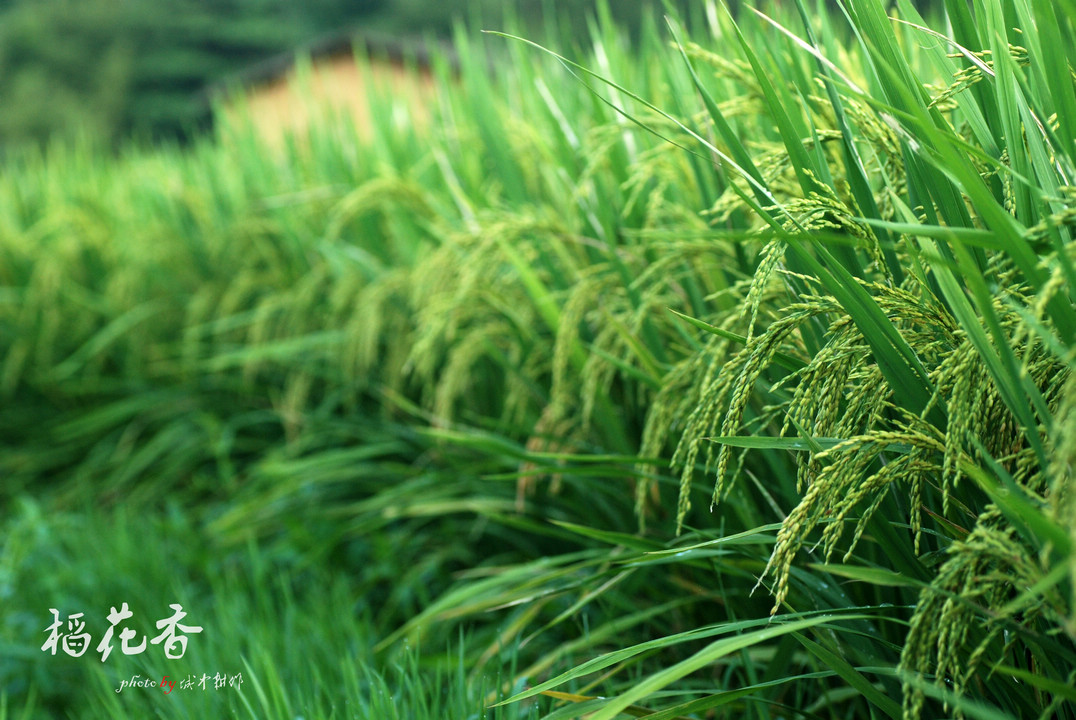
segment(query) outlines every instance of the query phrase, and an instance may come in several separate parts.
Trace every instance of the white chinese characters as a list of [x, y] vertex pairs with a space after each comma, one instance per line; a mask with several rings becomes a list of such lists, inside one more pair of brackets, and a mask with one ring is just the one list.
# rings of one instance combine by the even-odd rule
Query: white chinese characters
[[[58, 647], [72, 657], [81, 657], [91, 645], [92, 639], [83, 620], [84, 613], [76, 613], [68, 616], [66, 632], [58, 610], [50, 607], [54, 622], [44, 632], [51, 633], [41, 649], [55, 655]], [[184, 625], [179, 622], [187, 615], [180, 604], [171, 604], [172, 616], [156, 621], [156, 627], [163, 632], [148, 641], [151, 645], [163, 644], [165, 656], [170, 659], [181, 659], [186, 651], [188, 639], [187, 635], [201, 633], [204, 629], [199, 626]], [[138, 634], [135, 630], [120, 625], [134, 616], [127, 603], [122, 603], [120, 609], [112, 607], [107, 619], [110, 624], [95, 650], [101, 654], [102, 662], [106, 661], [113, 649], [113, 640], [116, 630], [119, 629], [120, 648], [123, 654], [130, 655], [143, 653], [147, 646], [147, 637], [143, 635], [140, 643], [132, 644]]]

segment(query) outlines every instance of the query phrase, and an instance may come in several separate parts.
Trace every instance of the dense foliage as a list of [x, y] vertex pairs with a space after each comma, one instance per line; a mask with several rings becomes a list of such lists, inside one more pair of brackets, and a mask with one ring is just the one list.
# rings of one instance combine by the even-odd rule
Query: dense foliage
[[[17, 155], [0, 181], [0, 466], [6, 498], [20, 503], [0, 563], [8, 595], [64, 605], [147, 591], [119, 567], [89, 588], [20, 573], [36, 547], [68, 552], [36, 507], [73, 519], [86, 504], [169, 521], [145, 522], [145, 542], [177, 531], [242, 569], [271, 557], [281, 584], [255, 573], [254, 604], [328, 581], [365, 635], [339, 650], [343, 665], [444, 664], [448, 648], [474, 684], [499, 675], [509, 702], [490, 711], [557, 717], [1076, 718], [1076, 505], [1071, 476], [1075, 449], [1076, 1], [947, 1], [946, 36], [903, 2], [890, 18], [879, 0], [849, 0], [837, 16], [801, 2], [736, 19], [707, 5], [703, 32], [648, 25], [629, 43], [606, 18], [594, 26], [591, 53], [578, 64], [518, 38], [458, 34], [459, 76], [444, 70], [435, 123], [401, 125], [389, 96], [373, 91], [375, 127], [360, 134], [345, 122], [316, 128], [274, 153], [240, 122], [191, 148], [108, 157], [84, 146]], [[278, 667], [235, 638], [231, 651], [265, 687], [298, 688], [278, 703], [259, 692], [254, 717], [332, 716], [303, 662], [332, 679], [341, 670], [315, 648], [340, 629], [329, 619], [288, 629], [262, 628], [261, 645], [290, 647]], [[6, 696], [95, 716], [94, 693], [118, 683], [114, 667], [73, 663], [69, 672], [94, 684], [48, 687], [37, 629], [9, 614], [0, 635], [16, 659], [0, 666]], [[222, 636], [249, 602], [208, 557], [184, 558], [191, 579], [171, 588], [209, 587]], [[129, 695], [123, 712], [183, 716], [164, 701]]]

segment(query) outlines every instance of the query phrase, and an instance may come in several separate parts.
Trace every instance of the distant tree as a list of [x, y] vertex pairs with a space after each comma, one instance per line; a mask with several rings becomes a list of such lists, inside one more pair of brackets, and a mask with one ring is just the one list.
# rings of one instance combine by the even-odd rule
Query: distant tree
[[104, 2], [48, 2], [32, 9], [26, 4], [7, 9], [0, 27], [0, 134], [6, 143], [43, 139], [62, 131], [81, 131], [96, 135], [110, 135], [122, 116], [130, 83], [133, 47], [116, 29], [113, 15]]
[[259, 60], [292, 47], [329, 28], [336, 28], [379, 6], [379, 0], [309, 0], [303, 3], [280, 0], [0, 0], [0, 142], [0, 146], [42, 141], [58, 135], [83, 133], [110, 143], [132, 135], [150, 138], [185, 137], [207, 121], [209, 113], [202, 90], [208, 85]]

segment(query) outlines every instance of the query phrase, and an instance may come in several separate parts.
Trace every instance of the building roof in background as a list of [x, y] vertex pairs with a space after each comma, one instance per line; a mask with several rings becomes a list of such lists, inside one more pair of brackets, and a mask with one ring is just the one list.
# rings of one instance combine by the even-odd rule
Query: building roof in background
[[360, 30], [350, 29], [322, 36], [303, 46], [256, 63], [216, 84], [209, 89], [210, 95], [216, 96], [238, 88], [249, 88], [273, 83], [283, 79], [294, 70], [300, 58], [308, 58], [313, 62], [351, 54], [403, 66], [412, 65], [421, 70], [431, 69], [437, 57], [452, 69], [458, 69], [459, 59], [452, 45], [444, 41], [434, 41], [417, 38], [371, 33]]
[[[208, 97], [218, 101], [224, 116], [246, 123], [271, 145], [279, 145], [288, 137], [301, 137], [312, 127], [331, 127], [336, 119], [349, 116], [360, 136], [369, 137], [376, 120], [411, 124], [421, 128], [428, 123], [439, 85], [433, 65], [445, 66], [452, 74], [458, 70], [458, 56], [449, 44], [351, 32], [339, 32], [254, 65], [208, 90]], [[299, 61], [309, 59], [309, 75]], [[372, 97], [380, 98], [371, 105]]]

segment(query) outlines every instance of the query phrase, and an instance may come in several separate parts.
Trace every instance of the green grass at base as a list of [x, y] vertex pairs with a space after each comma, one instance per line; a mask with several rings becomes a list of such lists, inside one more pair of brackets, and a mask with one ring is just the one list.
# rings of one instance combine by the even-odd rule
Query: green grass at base
[[[415, 720], [455, 718], [521, 719], [534, 716], [534, 705], [487, 709], [498, 679], [468, 679], [460, 655], [444, 654], [421, 657], [420, 648], [407, 649], [387, 663], [374, 658], [373, 646], [379, 639], [353, 568], [307, 567], [280, 545], [223, 550], [189, 514], [177, 510], [135, 515], [122, 510], [53, 513], [25, 497], [0, 522], [0, 595], [4, 606], [0, 633], [0, 718], [68, 718], [84, 720], [122, 717], [320, 719], [357, 718]], [[118, 631], [106, 662], [95, 649], [108, 626], [107, 614], [125, 602], [135, 615], [123, 625], [139, 633], [133, 644], [159, 635], [154, 623], [172, 614], [169, 604], [179, 603], [187, 614], [181, 624], [203, 628], [190, 634], [183, 658], [167, 659], [162, 644], [148, 644], [142, 654], [123, 655]], [[49, 608], [57, 608], [65, 630], [68, 615], [81, 612], [92, 646], [78, 658], [42, 650], [52, 618]], [[176, 686], [166, 694], [160, 683], [165, 675]], [[123, 686], [124, 681], [153, 682], [153, 687]]]

